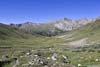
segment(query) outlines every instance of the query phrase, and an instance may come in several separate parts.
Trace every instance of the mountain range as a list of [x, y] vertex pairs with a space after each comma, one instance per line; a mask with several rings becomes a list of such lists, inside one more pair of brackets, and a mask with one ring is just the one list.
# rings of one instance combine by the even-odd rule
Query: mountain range
[[50, 21], [45, 23], [37, 23], [27, 22], [20, 24], [11, 24], [11, 26], [14, 26], [20, 29], [23, 29], [27, 31], [32, 33], [33, 34], [45, 35], [52, 36], [56, 35], [60, 33], [67, 32], [65, 31], [70, 31], [77, 28], [81, 27], [88, 24], [89, 23], [94, 23], [97, 19], [98, 18], [87, 19], [85, 18], [77, 20], [67, 19], [69, 18], [65, 18], [58, 20], [54, 21]]
[[[11, 35], [12, 38], [13, 34], [12, 36], [13, 33], [15, 37], [16, 36], [19, 35], [17, 36], [22, 35], [25, 33], [26, 35], [25, 31], [26, 32], [29, 34], [36, 35], [51, 36], [55, 36], [62, 33], [63, 35], [63, 33], [72, 31], [78, 29], [82, 27], [84, 27], [89, 24], [89, 25], [95, 23], [96, 20], [100, 19], [100, 17], [96, 18], [88, 19], [85, 18], [77, 20], [67, 19], [69, 18], [64, 18], [59, 20], [46, 22], [47, 23], [37, 23], [27, 22], [20, 24], [9, 24], [11, 25], [2, 24], [1, 22], [0, 27], [0, 34], [1, 38], [4, 38], [4, 40], [6, 35]], [[21, 36], [23, 37], [25, 36]], [[9, 36], [8, 37], [9, 39]]]

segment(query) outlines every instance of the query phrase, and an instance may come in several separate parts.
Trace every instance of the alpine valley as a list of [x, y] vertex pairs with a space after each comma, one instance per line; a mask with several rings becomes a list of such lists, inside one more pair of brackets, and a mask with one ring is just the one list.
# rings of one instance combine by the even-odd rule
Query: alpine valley
[[76, 20], [65, 18], [53, 21], [52, 21], [41, 23], [26, 22], [21, 24], [12, 24], [14, 23], [8, 24], [10, 25], [0, 23], [0, 67], [100, 67], [100, 17], [96, 18], [89, 18], [91, 19], [84, 18]]

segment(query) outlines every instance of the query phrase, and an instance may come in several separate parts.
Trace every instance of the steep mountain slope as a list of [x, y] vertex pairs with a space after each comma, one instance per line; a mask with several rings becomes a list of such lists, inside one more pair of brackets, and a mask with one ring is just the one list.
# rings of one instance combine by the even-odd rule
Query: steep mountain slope
[[71, 31], [59, 36], [56, 37], [58, 38], [62, 38], [67, 40], [65, 41], [69, 43], [66, 44], [70, 44], [76, 46], [81, 46], [88, 45], [99, 44], [100, 42], [100, 19], [98, 19], [94, 22], [96, 23], [91, 23], [81, 27], [72, 31]]
[[7, 25], [3, 24], [0, 23], [0, 39], [10, 39], [23, 38], [27, 38], [31, 35], [30, 34], [22, 30], [19, 30], [18, 28]]

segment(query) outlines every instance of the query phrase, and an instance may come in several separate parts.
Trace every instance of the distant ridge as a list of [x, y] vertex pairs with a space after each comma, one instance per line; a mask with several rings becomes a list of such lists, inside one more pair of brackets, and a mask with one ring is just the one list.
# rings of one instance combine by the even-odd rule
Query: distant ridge
[[20, 28], [18, 29], [23, 29], [27, 31], [32, 33], [33, 34], [45, 35], [49, 36], [53, 36], [58, 34], [61, 33], [68, 31], [70, 31], [77, 28], [81, 27], [88, 24], [89, 23], [94, 23], [96, 19], [97, 18], [91, 19], [87, 19], [85, 18], [77, 20], [67, 19], [69, 18], [64, 18], [59, 20], [53, 21], [52, 21], [45, 23], [37, 23], [27, 22], [20, 24], [13, 24], [13, 26]]

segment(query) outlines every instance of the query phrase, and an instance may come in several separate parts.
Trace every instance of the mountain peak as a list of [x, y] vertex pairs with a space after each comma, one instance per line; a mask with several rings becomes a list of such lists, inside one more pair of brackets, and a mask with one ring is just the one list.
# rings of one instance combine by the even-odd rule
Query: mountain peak
[[64, 17], [63, 20], [66, 21], [70, 21], [71, 19]]
[[33, 24], [33, 22], [26, 22], [23, 24]]

